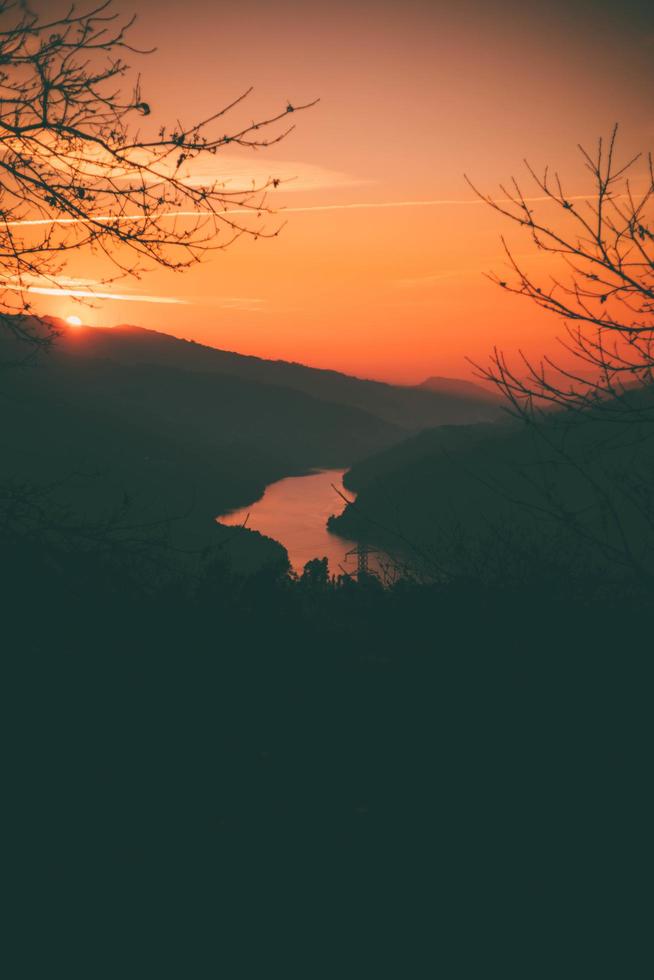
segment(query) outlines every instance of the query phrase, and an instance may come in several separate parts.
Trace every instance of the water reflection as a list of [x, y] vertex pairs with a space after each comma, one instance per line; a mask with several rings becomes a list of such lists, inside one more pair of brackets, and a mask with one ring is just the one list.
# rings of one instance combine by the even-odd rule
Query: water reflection
[[[341, 513], [345, 505], [334, 486], [343, 492], [342, 479], [345, 470], [324, 470], [306, 476], [286, 478], [268, 486], [261, 500], [249, 506], [219, 517], [220, 523], [233, 526], [243, 524], [280, 542], [287, 550], [292, 567], [296, 572], [301, 573], [306, 563], [313, 558], [328, 557], [330, 573], [339, 574], [342, 570], [356, 572], [356, 559], [352, 556], [348, 557], [346, 553], [355, 547], [354, 543], [327, 531], [326, 524], [329, 515]], [[353, 499], [354, 495], [347, 493], [348, 499]]]

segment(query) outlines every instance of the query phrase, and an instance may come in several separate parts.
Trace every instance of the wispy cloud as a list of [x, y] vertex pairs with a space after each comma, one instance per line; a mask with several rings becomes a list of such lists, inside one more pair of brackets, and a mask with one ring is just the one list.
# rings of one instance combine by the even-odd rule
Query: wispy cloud
[[0, 281], [0, 289], [23, 293], [27, 292], [39, 295], [56, 297], [65, 296], [77, 299], [100, 300], [108, 300], [165, 304], [188, 304], [187, 300], [178, 297], [146, 295], [133, 292], [112, 292], [102, 288], [103, 284], [94, 280], [62, 276], [42, 277], [26, 274], [19, 279], [14, 276]]
[[188, 187], [206, 187], [215, 185], [224, 188], [232, 193], [247, 193], [255, 186], [261, 186], [274, 179], [280, 181], [285, 191], [309, 191], [360, 186], [370, 183], [346, 173], [315, 164], [308, 164], [300, 161], [272, 160], [268, 157], [264, 160], [224, 156], [208, 158], [200, 157], [188, 162], [177, 175]]
[[[109, 291], [107, 284], [97, 280], [79, 277], [57, 276], [44, 277], [26, 273], [21, 277], [14, 276], [0, 279], [0, 291], [4, 290], [56, 297], [70, 297], [75, 299], [149, 303], [172, 305], [190, 305], [193, 301], [185, 298], [161, 295], [149, 295], [131, 291]], [[202, 297], [202, 302], [225, 310], [260, 313], [264, 311], [264, 299], [255, 297], [227, 296], [217, 297]]]
[[110, 300], [166, 304], [187, 304], [187, 300], [175, 297], [156, 296], [139, 294], [124, 294], [86, 290], [75, 290], [67, 288], [30, 286], [24, 287], [5, 283], [1, 288], [19, 292], [27, 292], [47, 296], [67, 296], [73, 298], [96, 300]]
[[[234, 196], [246, 195], [256, 188], [268, 187], [272, 182], [283, 185], [285, 191], [305, 191], [360, 186], [371, 182], [322, 165], [293, 160], [276, 160], [267, 155], [263, 158], [230, 154], [211, 155], [205, 152], [185, 160], [178, 166], [177, 154], [167, 154], [161, 159], [155, 151], [142, 148], [126, 150], [122, 161], [99, 145], [85, 145], [83, 155], [75, 150], [71, 152], [53, 137], [43, 134], [40, 143], [40, 153], [54, 169], [72, 178], [80, 173], [87, 177], [113, 181], [154, 185], [172, 178], [190, 188], [203, 188], [214, 187]], [[19, 136], [8, 141], [17, 154], [29, 152], [29, 145]]]

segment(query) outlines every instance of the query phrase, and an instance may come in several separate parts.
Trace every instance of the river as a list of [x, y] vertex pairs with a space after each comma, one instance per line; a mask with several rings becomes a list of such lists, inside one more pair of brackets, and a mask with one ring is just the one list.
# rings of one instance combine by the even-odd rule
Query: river
[[[348, 556], [347, 552], [355, 547], [355, 543], [328, 532], [326, 526], [328, 516], [341, 512], [346, 504], [333, 487], [338, 487], [343, 493], [342, 478], [345, 470], [325, 470], [298, 477], [289, 477], [268, 485], [261, 499], [249, 506], [218, 517], [220, 523], [232, 526], [243, 525], [278, 541], [286, 548], [292, 568], [300, 575], [305, 565], [310, 559], [327, 557], [331, 574], [340, 574], [342, 570], [352, 573], [356, 571], [356, 556]], [[348, 492], [347, 499], [354, 499], [354, 495]]]

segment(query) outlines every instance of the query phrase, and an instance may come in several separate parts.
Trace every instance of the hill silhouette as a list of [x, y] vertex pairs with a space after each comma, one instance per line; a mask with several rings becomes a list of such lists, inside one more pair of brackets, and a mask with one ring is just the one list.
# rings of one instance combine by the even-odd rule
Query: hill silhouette
[[329, 529], [350, 539], [365, 540], [439, 574], [481, 573], [480, 564], [485, 563], [487, 573], [495, 562], [494, 575], [520, 575], [521, 555], [530, 552], [532, 570], [540, 561], [561, 562], [569, 581], [575, 563], [579, 572], [631, 566], [631, 570], [646, 576], [651, 546], [650, 504], [643, 494], [651, 461], [647, 453], [654, 386], [630, 392], [628, 403], [617, 399], [580, 414], [552, 412], [533, 427], [510, 420], [502, 424], [446, 427], [425, 432], [354, 465], [344, 478], [345, 487], [358, 493], [355, 503], [347, 506], [341, 516], [330, 518]]
[[489, 440], [505, 437], [516, 429], [515, 423], [506, 422], [480, 423], [471, 425], [453, 426], [446, 425], [431, 429], [424, 430], [417, 435], [393, 446], [382, 450], [356, 463], [344, 476], [343, 482], [347, 489], [358, 493], [400, 473], [415, 463], [419, 464], [439, 453], [456, 452], [486, 445]]
[[[223, 529], [212, 521], [217, 514], [260, 497], [268, 482], [281, 478], [290, 467], [300, 465], [246, 441], [228, 440], [220, 431], [212, 440], [208, 425], [195, 425], [183, 414], [196, 405], [182, 379], [155, 370], [124, 368], [103, 360], [65, 366], [49, 358], [32, 367], [4, 372], [2, 380], [2, 403], [12, 423], [0, 435], [0, 471], [2, 482], [25, 487], [48, 487], [48, 508], [70, 511], [72, 523], [107, 521], [127, 501], [128, 521], [144, 528], [169, 521], [174, 542], [185, 549], [229, 541], [229, 552], [244, 571], [271, 560], [286, 562], [285, 550], [276, 543], [237, 528]], [[180, 404], [166, 400], [179, 394]], [[203, 394], [201, 387], [193, 390], [200, 399]]]
[[503, 400], [499, 392], [467, 380], [445, 377], [433, 376], [428, 378], [417, 387], [433, 392], [486, 402], [496, 405], [500, 404]]
[[328, 402], [364, 411], [407, 433], [431, 426], [493, 420], [499, 416], [499, 409], [480, 387], [461, 382], [461, 390], [429, 390], [423, 387], [401, 386], [363, 379], [332, 371], [279, 360], [269, 360], [222, 350], [174, 337], [168, 334], [129, 325], [107, 328], [77, 328], [72, 331], [59, 321], [54, 321], [63, 331], [56, 344], [55, 356], [106, 358], [128, 365], [145, 363], [188, 371], [235, 377], [247, 381], [285, 387]]

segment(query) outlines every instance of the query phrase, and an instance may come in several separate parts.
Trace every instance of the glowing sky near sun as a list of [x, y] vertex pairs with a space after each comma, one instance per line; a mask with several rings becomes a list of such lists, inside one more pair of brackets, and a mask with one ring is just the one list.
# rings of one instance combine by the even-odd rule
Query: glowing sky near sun
[[462, 176], [465, 172], [490, 191], [519, 171], [525, 155], [538, 169], [548, 162], [565, 174], [570, 194], [584, 195], [589, 188], [575, 145], [593, 143], [619, 121], [623, 153], [654, 147], [654, 5], [628, 0], [619, 7], [603, 0], [538, 3], [420, 0], [402, 2], [243, 2], [225, 5], [193, 0], [183, 3], [120, 0], [120, 8], [139, 13], [134, 42], [158, 50], [148, 57], [129, 56], [153, 110], [152, 122], [199, 119], [254, 84], [254, 95], [233, 117], [235, 126], [294, 102], [321, 98], [319, 105], [295, 119], [297, 130], [269, 152], [219, 154], [203, 165], [236, 185], [273, 174], [285, 180], [271, 202], [289, 212], [281, 236], [269, 241], [244, 239], [183, 276], [157, 269], [139, 282], [124, 280], [98, 291], [93, 308], [71, 307], [71, 297], [85, 301], [102, 271], [96, 260], [80, 255], [70, 263], [62, 296], [48, 284], [31, 283], [39, 310], [62, 316], [78, 315], [89, 324], [139, 323], [220, 347], [401, 381], [418, 381], [431, 374], [470, 376], [466, 355], [482, 361], [492, 345], [538, 353], [551, 344], [559, 326], [518, 299], [501, 294], [482, 274], [503, 264], [499, 235], [508, 231], [517, 251], [530, 252], [530, 244], [474, 199]]

